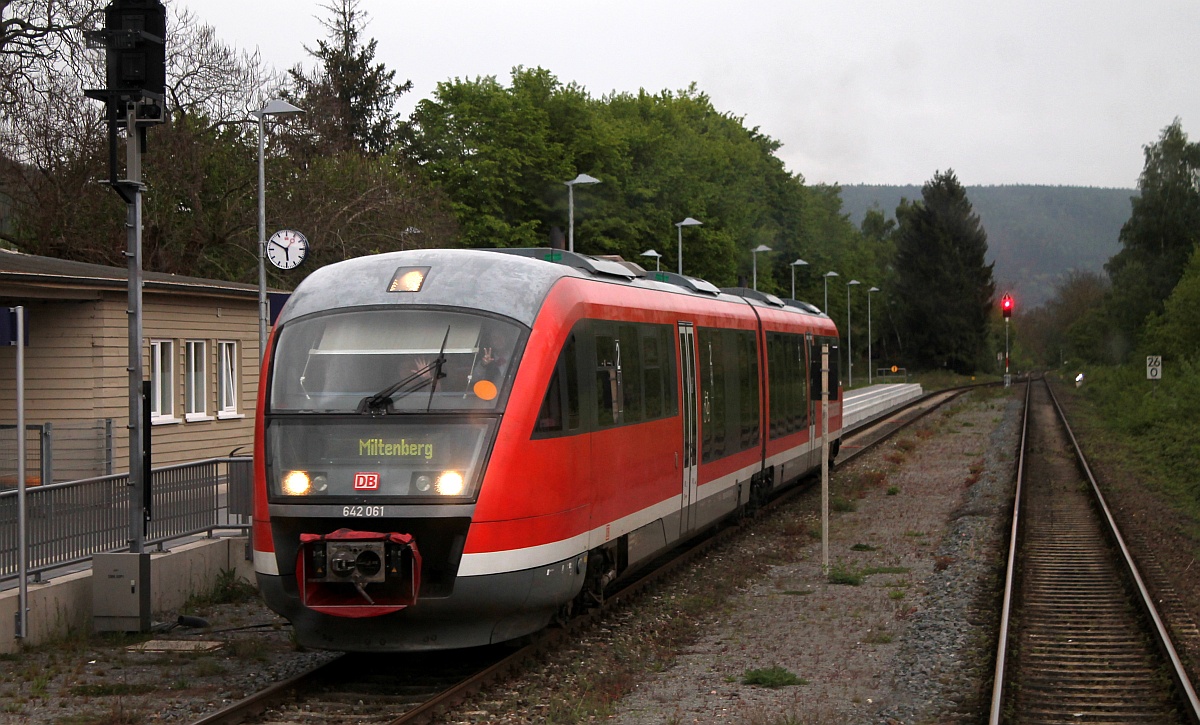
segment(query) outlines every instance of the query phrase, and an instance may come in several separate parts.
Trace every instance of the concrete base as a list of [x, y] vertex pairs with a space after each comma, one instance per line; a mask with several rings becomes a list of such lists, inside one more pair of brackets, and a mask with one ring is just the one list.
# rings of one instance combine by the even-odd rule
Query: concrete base
[[[17, 588], [0, 592], [0, 653], [18, 652], [23, 645], [31, 646], [67, 636], [73, 631], [84, 630], [91, 631], [93, 627], [93, 589], [92, 572], [88, 570], [61, 576], [42, 583], [30, 583], [28, 590], [28, 605], [27, 638], [22, 640], [14, 636], [19, 597]], [[239, 577], [249, 582], [255, 581], [252, 562], [246, 560], [246, 537], [207, 539], [180, 545], [170, 551], [151, 555], [151, 607], [153, 612], [159, 613], [180, 607], [191, 595], [211, 590], [222, 570], [234, 570]]]

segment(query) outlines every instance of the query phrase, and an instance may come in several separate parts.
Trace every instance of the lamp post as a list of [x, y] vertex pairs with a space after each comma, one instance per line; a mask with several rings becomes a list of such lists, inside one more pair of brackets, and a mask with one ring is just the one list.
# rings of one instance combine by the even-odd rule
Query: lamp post
[[871, 293], [881, 291], [876, 287], [871, 287], [867, 290], [868, 296], [868, 367], [869, 385], [871, 385], [873, 380], [872, 375], [873, 368], [872, 355], [872, 345], [873, 337], [871, 329]]
[[660, 260], [662, 255], [655, 250], [653, 248], [642, 253], [640, 256], [647, 257], [651, 257], [655, 259], [656, 267], [656, 271], [660, 271]]
[[680, 222], [674, 223], [678, 230], [678, 274], [683, 276], [682, 250], [682, 228], [686, 226], [695, 226], [702, 225], [702, 222], [690, 217], [687, 217]]
[[267, 325], [269, 314], [266, 291], [265, 257], [266, 252], [265, 195], [265, 168], [264, 164], [265, 146], [265, 118], [269, 115], [290, 115], [304, 113], [303, 110], [286, 101], [279, 99], [273, 99], [260, 109], [251, 112], [258, 120], [258, 232], [259, 244], [258, 265], [259, 287], [258, 291], [259, 303], [259, 326], [260, 360], [264, 358], [267, 341]]
[[568, 251], [574, 252], [573, 233], [574, 220], [573, 205], [573, 189], [576, 184], [593, 184], [600, 183], [600, 180], [586, 174], [580, 173], [576, 178], [563, 183], [568, 186], [569, 194], [569, 224]]
[[852, 387], [853, 383], [852, 368], [852, 337], [851, 318], [850, 295], [850, 286], [860, 285], [860, 281], [851, 279], [847, 284], [847, 351], [848, 349], [847, 361], [848, 386]]
[[825, 279], [824, 292], [824, 312], [828, 317], [828, 282], [829, 278], [839, 276], [835, 271], [830, 271], [823, 275]]
[[791, 298], [794, 302], [796, 298], [795, 293], [795, 271], [797, 266], [807, 266], [807, 262], [801, 259], [797, 259], [790, 264], [791, 270]]
[[761, 244], [752, 250], [753, 268], [753, 289], [757, 292], [757, 254], [761, 252], [768, 252], [772, 250], [769, 246]]

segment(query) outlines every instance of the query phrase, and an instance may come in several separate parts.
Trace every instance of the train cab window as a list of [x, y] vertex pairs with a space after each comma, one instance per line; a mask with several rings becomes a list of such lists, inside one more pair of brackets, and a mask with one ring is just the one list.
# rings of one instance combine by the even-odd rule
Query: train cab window
[[580, 407], [576, 348], [576, 337], [573, 332], [569, 337], [557, 361], [534, 428], [535, 436], [558, 433], [580, 429]]

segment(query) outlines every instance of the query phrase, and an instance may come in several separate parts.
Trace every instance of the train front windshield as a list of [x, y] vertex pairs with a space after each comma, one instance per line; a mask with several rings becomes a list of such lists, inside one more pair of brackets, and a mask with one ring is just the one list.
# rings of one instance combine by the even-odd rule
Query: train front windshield
[[510, 382], [522, 336], [522, 328], [503, 321], [465, 313], [393, 308], [336, 313], [297, 320], [282, 326], [274, 355], [265, 429], [267, 470], [272, 499], [317, 496], [349, 497], [428, 497], [439, 500], [473, 496]]
[[299, 412], [330, 413], [379, 412], [413, 413], [417, 412], [497, 410], [504, 395], [521, 331], [517, 325], [466, 313], [391, 308], [382, 310], [343, 312], [293, 321], [282, 328], [274, 357], [269, 406], [270, 413]]

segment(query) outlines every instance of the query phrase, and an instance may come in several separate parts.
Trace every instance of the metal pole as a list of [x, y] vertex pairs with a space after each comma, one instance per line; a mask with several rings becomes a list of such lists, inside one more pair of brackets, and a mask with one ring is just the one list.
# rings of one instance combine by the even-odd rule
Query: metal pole
[[753, 264], [753, 289], [757, 292], [757, 266], [756, 262], [757, 258], [757, 252], [752, 252]]
[[794, 302], [795, 298], [795, 265], [791, 265], [791, 298]]
[[868, 382], [871, 386], [873, 379], [872, 337], [871, 318], [871, 297], [870, 290], [868, 290]]
[[821, 511], [822, 523], [822, 564], [823, 572], [827, 574], [829, 570], [829, 444], [828, 436], [829, 368], [829, 345], [824, 343], [821, 347], [821, 445], [821, 479], [822, 501]]
[[568, 251], [574, 252], [573, 235], [574, 216], [573, 211], [573, 184], [568, 183], [569, 197], [569, 242]]
[[1006, 316], [1005, 321], [1005, 331], [1006, 335], [1005, 340], [1005, 363], [1004, 386], [1009, 387], [1011, 379], [1009, 373], [1009, 320]]
[[18, 476], [18, 537], [19, 587], [18, 610], [16, 614], [16, 638], [27, 638], [28, 590], [28, 544], [27, 540], [26, 477], [25, 407], [24, 392], [24, 306], [16, 306], [16, 318], [16, 385], [17, 403], [16, 408]]
[[682, 252], [682, 226], [677, 224], [678, 238], [678, 273], [681, 277], [683, 275]]
[[148, 422], [143, 419], [142, 392], [143, 368], [142, 345], [143, 336], [142, 273], [142, 215], [141, 152], [139, 134], [135, 121], [138, 117], [138, 102], [131, 102], [127, 108], [127, 171], [125, 185], [133, 194], [127, 210], [128, 278], [128, 403], [129, 435], [129, 483], [130, 487], [129, 520], [130, 553], [141, 553], [144, 549], [145, 523], [143, 507], [144, 488], [148, 483], [143, 476], [143, 459], [144, 455], [143, 428]]
[[258, 145], [258, 235], [259, 239], [258, 268], [258, 285], [260, 361], [264, 358], [267, 341], [267, 326], [268, 314], [266, 290], [265, 255], [266, 251], [265, 224], [265, 173], [264, 164], [265, 142], [265, 113], [258, 113], [259, 132]]
[[847, 358], [848, 388], [852, 388], [853, 384], [852, 365], [852, 337], [850, 297], [850, 285], [847, 283], [847, 346], [848, 354]]

